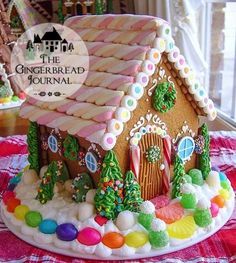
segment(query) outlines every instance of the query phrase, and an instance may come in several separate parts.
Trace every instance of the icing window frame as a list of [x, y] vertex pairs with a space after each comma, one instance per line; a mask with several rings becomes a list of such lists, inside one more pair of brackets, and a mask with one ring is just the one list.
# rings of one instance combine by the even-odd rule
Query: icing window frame
[[98, 168], [98, 162], [96, 157], [95, 154], [90, 151], [88, 152], [87, 152], [84, 158], [85, 162], [85, 164], [88, 170], [92, 173], [93, 173], [97, 172]]
[[[178, 144], [177, 149], [177, 153], [179, 157], [180, 157], [182, 161], [186, 161], [189, 160], [194, 152], [195, 147], [195, 143], [193, 138], [189, 136], [184, 136], [186, 137], [181, 138]], [[190, 142], [191, 146], [189, 144]]]
[[48, 138], [48, 146], [51, 151], [51, 152], [56, 153], [58, 150], [58, 143], [57, 139], [54, 135], [50, 135]]

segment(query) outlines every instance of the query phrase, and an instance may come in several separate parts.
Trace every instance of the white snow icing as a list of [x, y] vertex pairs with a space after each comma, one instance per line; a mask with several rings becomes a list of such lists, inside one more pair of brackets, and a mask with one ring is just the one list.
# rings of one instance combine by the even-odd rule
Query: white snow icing
[[109, 257], [112, 253], [112, 249], [111, 249], [103, 244], [104, 243], [99, 243], [96, 248], [95, 250], [95, 254], [98, 256], [103, 257]]
[[203, 210], [206, 209], [210, 208], [211, 204], [211, 203], [208, 199], [204, 198], [203, 198], [199, 200], [197, 204], [197, 206], [198, 208]]
[[149, 201], [145, 201], [140, 205], [140, 209], [141, 213], [148, 214], [153, 214], [155, 211], [155, 207], [153, 203]]
[[180, 191], [184, 194], [191, 194], [189, 193], [195, 194], [196, 191], [194, 187], [189, 183], [184, 183], [186, 184], [182, 184], [180, 188]]
[[157, 219], [153, 219], [151, 223], [151, 229], [154, 231], [165, 231], [166, 229], [166, 224], [163, 220], [156, 218]]

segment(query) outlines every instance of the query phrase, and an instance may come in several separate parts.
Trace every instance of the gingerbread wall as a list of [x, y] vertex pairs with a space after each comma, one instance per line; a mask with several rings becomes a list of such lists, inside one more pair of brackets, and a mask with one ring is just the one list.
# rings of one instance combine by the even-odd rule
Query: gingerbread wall
[[[200, 110], [197, 107], [191, 96], [187, 92], [186, 83], [178, 76], [178, 72], [175, 71], [173, 66], [170, 62], [169, 63], [164, 55], [161, 61], [158, 66], [155, 73], [151, 79], [150, 79], [148, 87], [145, 88], [145, 93], [143, 97], [138, 101], [138, 105], [132, 114], [131, 120], [125, 125], [124, 131], [119, 137], [116, 144], [114, 150], [116, 153], [121, 166], [123, 172], [129, 170], [129, 143], [128, 139], [130, 136], [129, 134], [134, 125], [134, 124], [138, 122], [141, 116], [145, 116], [148, 112], [153, 114], [157, 114], [164, 123], [165, 121], [167, 128], [167, 132], [173, 139], [180, 132], [185, 121], [195, 134], [197, 134], [199, 125], [198, 114], [201, 114]], [[153, 86], [152, 81], [156, 79], [160, 78], [159, 71], [162, 67], [162, 73], [165, 71], [164, 77], [157, 82], [169, 81], [166, 79], [171, 75], [171, 79], [174, 83], [177, 93], [177, 100], [175, 106], [166, 113], [162, 113], [155, 110], [152, 106], [152, 97], [148, 96], [148, 90]], [[186, 171], [194, 167], [196, 163], [196, 154], [193, 154], [190, 161], [187, 162], [185, 166]], [[183, 136], [190, 135], [188, 134], [184, 134]]]

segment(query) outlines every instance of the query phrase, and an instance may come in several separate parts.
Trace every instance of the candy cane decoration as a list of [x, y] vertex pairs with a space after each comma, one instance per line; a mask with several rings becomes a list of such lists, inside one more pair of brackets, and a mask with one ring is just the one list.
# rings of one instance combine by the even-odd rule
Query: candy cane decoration
[[140, 167], [140, 150], [139, 146], [133, 145], [131, 145], [130, 148], [130, 170], [133, 172], [137, 179], [138, 179]]
[[169, 189], [170, 179], [170, 173], [171, 155], [171, 140], [170, 136], [167, 136], [163, 138], [163, 144], [164, 162], [164, 169], [162, 170], [163, 178], [163, 192], [166, 193], [167, 193]]

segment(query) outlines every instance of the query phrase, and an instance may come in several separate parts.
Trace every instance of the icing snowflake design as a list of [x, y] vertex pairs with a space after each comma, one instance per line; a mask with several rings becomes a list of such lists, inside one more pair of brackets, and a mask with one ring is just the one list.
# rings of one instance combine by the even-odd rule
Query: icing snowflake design
[[146, 152], [146, 157], [149, 163], [153, 163], [157, 162], [160, 158], [160, 148], [158, 146], [154, 145], [155, 146], [150, 146]]
[[186, 120], [183, 124], [183, 126], [182, 126], [180, 131], [178, 133], [175, 138], [172, 139], [172, 143], [174, 143], [175, 144], [179, 139], [181, 137], [185, 134], [187, 133], [193, 138], [195, 137], [195, 133], [191, 130], [193, 129], [190, 129], [187, 123], [187, 122]]

